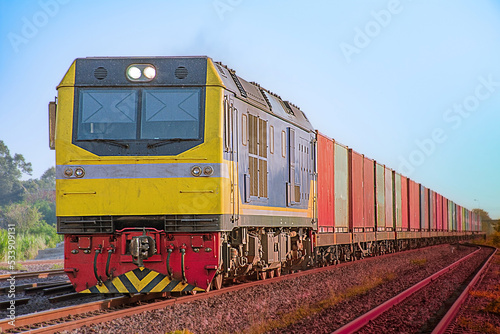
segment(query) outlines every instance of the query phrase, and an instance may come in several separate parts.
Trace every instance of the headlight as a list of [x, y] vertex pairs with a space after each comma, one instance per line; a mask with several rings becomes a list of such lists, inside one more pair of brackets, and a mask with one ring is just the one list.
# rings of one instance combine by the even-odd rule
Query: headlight
[[202, 171], [201, 167], [197, 166], [193, 166], [191, 170], [191, 174], [194, 176], [200, 176], [202, 172]]
[[148, 66], [144, 68], [143, 73], [145, 77], [149, 79], [153, 79], [156, 75], [156, 71], [154, 67], [150, 66]]
[[213, 174], [213, 168], [211, 166], [208, 166], [204, 167], [203, 171], [204, 175], [209, 176]]
[[83, 177], [85, 174], [85, 172], [83, 168], [79, 167], [75, 169], [75, 176], [79, 178]]
[[130, 66], [127, 71], [127, 74], [130, 79], [135, 80], [139, 79], [140, 78], [142, 74], [140, 69], [138, 67], [134, 66]]
[[138, 82], [148, 82], [154, 79], [156, 75], [156, 70], [154, 66], [150, 64], [132, 64], [128, 66], [126, 72], [126, 76], [129, 81]]
[[64, 175], [67, 177], [71, 177], [73, 174], [73, 170], [70, 168], [66, 168], [64, 171]]

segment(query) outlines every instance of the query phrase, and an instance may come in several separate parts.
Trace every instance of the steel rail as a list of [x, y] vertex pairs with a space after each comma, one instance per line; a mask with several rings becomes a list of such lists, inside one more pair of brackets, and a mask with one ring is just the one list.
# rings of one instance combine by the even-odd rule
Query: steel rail
[[[132, 297], [120, 297], [108, 299], [101, 301], [84, 304], [30, 314], [16, 318], [16, 333], [23, 333], [23, 327], [29, 327], [24, 332], [37, 333], [51, 333], [57, 331], [75, 329], [84, 326], [108, 321], [126, 316], [135, 314], [146, 311], [163, 308], [170, 305], [186, 303], [191, 301], [200, 300], [223, 294], [240, 290], [255, 286], [274, 283], [307, 275], [336, 269], [353, 264], [360, 261], [370, 261], [382, 258], [389, 257], [403, 253], [412, 253], [422, 250], [441, 246], [440, 244], [428, 247], [403, 251], [402, 252], [390, 253], [378, 256], [365, 258], [354, 262], [344, 262], [340, 264], [306, 270], [290, 274], [263, 280], [242, 283], [216, 290], [189, 296], [185, 296], [178, 298], [174, 298], [149, 304], [142, 305], [119, 310], [108, 310], [106, 314], [95, 315], [88, 315], [83, 319], [75, 319], [77, 315], [85, 316], [84, 313], [98, 312], [138, 301], [140, 300], [136, 298], [142, 297], [141, 301], [148, 300], [147, 295], [136, 295]], [[0, 320], [0, 330], [6, 331], [15, 328], [7, 324], [9, 319]], [[73, 318], [63, 322], [59, 319], [71, 316]], [[36, 328], [36, 326], [44, 323], [44, 327]], [[132, 301], [127, 301], [127, 298], [137, 299]], [[159, 296], [148, 298], [156, 300]]]
[[478, 249], [439, 271], [416, 284], [394, 297], [345, 325], [333, 332], [332, 334], [346, 334], [353, 333], [359, 330], [369, 323], [369, 322], [374, 320], [384, 313], [391, 309], [392, 307], [401, 303], [414, 293], [420, 290], [436, 279], [453, 269], [464, 261], [480, 251], [480, 246]]
[[13, 277], [17, 280], [17, 279], [36, 278], [46, 278], [50, 276], [61, 275], [66, 275], [66, 274], [63, 269], [55, 269], [53, 270], [38, 271], [32, 272], [17, 272], [6, 274], [4, 274], [0, 275], [0, 282], [5, 281]]
[[484, 264], [464, 290], [438, 324], [431, 333], [434, 334], [441, 334], [446, 332], [451, 323], [455, 318], [459, 311], [461, 307], [467, 299], [470, 290], [474, 287], [487, 271], [491, 263], [491, 260], [497, 251], [495, 250], [485, 262]]
[[[135, 295], [131, 297], [118, 297], [72, 306], [39, 312], [21, 316], [15, 318], [15, 327], [9, 324], [11, 320], [7, 318], [0, 321], [0, 332], [5, 332], [16, 328], [16, 333], [22, 332], [22, 328], [26, 327], [30, 328], [35, 325], [57, 321], [58, 319], [70, 316], [72, 317], [78, 314], [80, 314], [99, 311], [132, 303], [161, 297], [167, 294], [164, 293], [155, 293], [157, 294], [145, 295]], [[27, 329], [24, 331], [28, 332], [37, 329]]]

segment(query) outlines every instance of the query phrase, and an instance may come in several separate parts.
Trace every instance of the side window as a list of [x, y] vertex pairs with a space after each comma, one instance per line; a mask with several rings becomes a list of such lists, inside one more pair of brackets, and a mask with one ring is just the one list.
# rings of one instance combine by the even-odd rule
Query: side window
[[248, 128], [247, 121], [247, 116], [246, 114], [242, 114], [242, 136], [241, 134], [242, 141], [242, 145], [246, 146], [248, 142], [248, 131], [247, 126]]
[[271, 126], [269, 128], [269, 149], [271, 154], [274, 154], [274, 128], [275, 127]]
[[249, 158], [250, 196], [266, 198], [268, 197], [267, 175], [267, 121], [263, 120], [256, 116], [249, 114], [248, 117], [249, 154]]
[[287, 132], [283, 131], [281, 133], [281, 153], [283, 158], [286, 158], [286, 144], [287, 146], [286, 137], [286, 133]]

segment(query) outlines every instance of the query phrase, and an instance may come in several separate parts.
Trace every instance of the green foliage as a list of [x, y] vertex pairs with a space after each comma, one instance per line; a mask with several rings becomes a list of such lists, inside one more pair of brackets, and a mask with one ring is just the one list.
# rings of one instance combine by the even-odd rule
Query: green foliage
[[33, 227], [28, 230], [28, 234], [34, 235], [42, 237], [43, 241], [46, 246], [45, 248], [52, 248], [56, 246], [56, 244], [62, 241], [62, 236], [58, 235], [55, 227], [48, 224], [44, 220], [40, 221]]
[[[16, 226], [15, 229], [15, 234], [16, 238], [15, 247], [16, 260], [19, 261], [31, 259], [35, 258], [40, 250], [47, 248], [52, 248], [62, 241], [62, 236], [56, 233], [56, 228], [43, 221], [40, 221], [27, 230], [22, 230]], [[6, 262], [7, 258], [8, 244], [8, 231], [6, 230], [0, 229], [0, 262]]]
[[480, 216], [482, 221], [490, 221], [491, 219], [488, 212], [484, 211], [486, 210], [476, 208], [472, 210], [474, 213]]
[[41, 221], [42, 215], [37, 208], [27, 203], [24, 202], [7, 205], [3, 210], [3, 214], [6, 224], [10, 224], [15, 225], [21, 231], [27, 231], [35, 227], [37, 223]]
[[35, 209], [36, 207], [41, 214], [44, 221], [51, 225], [55, 225], [56, 223], [56, 211], [55, 202], [53, 202], [46, 200], [38, 200], [38, 201], [34, 203]]
[[20, 179], [23, 173], [30, 175], [32, 171], [31, 163], [25, 161], [24, 157], [20, 154], [16, 154], [12, 157], [9, 150], [2, 140], [0, 140], [0, 205], [3, 205], [16, 202], [21, 200], [26, 191], [21, 182]]
[[55, 247], [58, 242], [62, 241], [62, 236], [58, 235], [54, 226], [56, 222], [55, 205], [55, 167], [48, 168], [39, 179], [32, 179], [25, 181], [20, 180], [23, 173], [30, 175], [32, 171], [31, 163], [26, 162], [21, 154], [12, 155], [4, 142], [0, 140], [0, 261], [6, 261], [8, 252], [8, 232], [5, 228], [15, 226], [15, 245], [16, 261], [34, 258], [41, 249]]
[[5, 261], [5, 257], [7, 253], [8, 247], [8, 234], [7, 230], [0, 229], [0, 253], [1, 257], [0, 258], [0, 262], [4, 262]]
[[45, 171], [43, 175], [38, 179], [31, 179], [23, 182], [23, 186], [26, 190], [24, 198], [26, 202], [31, 203], [36, 203], [42, 201], [55, 202], [55, 168], [51, 167]]

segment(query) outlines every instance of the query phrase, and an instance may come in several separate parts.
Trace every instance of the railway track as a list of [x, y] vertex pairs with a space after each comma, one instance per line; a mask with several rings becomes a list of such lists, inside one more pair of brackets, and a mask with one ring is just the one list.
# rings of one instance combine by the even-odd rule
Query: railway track
[[[146, 295], [135, 295], [131, 297], [118, 297], [105, 300], [39, 312], [35, 314], [29, 314], [16, 318], [15, 328], [8, 324], [9, 320], [7, 319], [0, 321], [0, 330], [9, 333], [51, 333], [61, 330], [69, 330], [79, 328], [83, 326], [108, 321], [142, 312], [160, 309], [173, 305], [186, 303], [197, 300], [207, 299], [215, 296], [248, 288], [296, 278], [307, 275], [318, 273], [332, 269], [331, 265], [330, 267], [326, 267], [316, 268], [287, 275], [250, 282], [240, 283], [225, 287], [220, 290], [215, 290], [204, 293], [179, 297], [173, 297], [165, 293]], [[393, 254], [387, 254], [377, 257], [364, 259], [363, 261], [369, 261], [383, 257], [389, 257]], [[350, 265], [351, 261], [334, 266], [337, 268]], [[407, 252], [413, 252], [417, 250], [411, 250]]]
[[[257, 286], [294, 278], [331, 269], [331, 267], [322, 267], [278, 277], [228, 286], [220, 290], [215, 290], [204, 293], [179, 297], [172, 297], [167, 293], [160, 293], [145, 295], [138, 294], [130, 297], [119, 297], [68, 307], [45, 311], [27, 315], [16, 318], [16, 326], [14, 327], [8, 324], [9, 320], [7, 319], [0, 321], [0, 330], [7, 333], [52, 333], [61, 330], [70, 330], [97, 323], [104, 322], [142, 312], [160, 309], [173, 305], [186, 303], [197, 300], [207, 299], [215, 296], [248, 288], [253, 286]], [[344, 263], [337, 266], [349, 265], [351, 263]], [[139, 304], [134, 306], [131, 304]]]
[[52, 270], [48, 270], [32, 272], [23, 272], [4, 274], [0, 275], [0, 283], [3, 282], [7, 281], [9, 279], [14, 276], [16, 280], [21, 279], [42, 278], [46, 278], [51, 276], [62, 275], [66, 275], [66, 274], [63, 269], [56, 269]]
[[486, 273], [491, 263], [492, 258], [495, 256], [496, 251], [494, 251], [488, 259], [483, 265], [474, 277], [456, 300], [454, 304], [450, 307], [448, 311], [445, 315], [437, 325], [431, 334], [441, 334], [445, 333], [450, 332], [453, 326], [452, 322], [454, 321], [461, 308], [466, 301], [470, 291], [479, 283], [482, 278]]
[[[16, 328], [12, 328], [5, 320], [0, 322], [0, 329], [6, 332], [11, 332], [20, 333], [29, 331], [35, 333], [48, 333], [61, 330], [67, 330], [79, 328], [86, 325], [90, 325], [128, 316], [151, 310], [162, 309], [166, 307], [210, 298], [216, 296], [252, 287], [281, 281], [294, 279], [303, 276], [318, 273], [333, 269], [329, 266], [295, 273], [284, 276], [241, 284], [236, 284], [222, 289], [200, 294], [180, 297], [175, 298], [166, 294], [156, 294], [151, 296], [139, 295], [135, 295], [131, 297], [123, 297], [113, 298], [96, 302], [81, 304], [77, 306], [46, 311], [20, 317], [16, 319]], [[364, 263], [385, 257], [390, 257], [394, 254], [387, 254], [378, 257], [363, 259]], [[335, 268], [352, 265], [351, 261], [335, 266]], [[408, 254], [419, 250], [411, 250], [404, 253]]]
[[[338, 329], [331, 334], [365, 333], [378, 332], [407, 331], [407, 328], [395, 328], [394, 324], [398, 324], [404, 326], [403, 321], [397, 321], [398, 315], [407, 319], [417, 317], [406, 312], [412, 310], [412, 306], [403, 306], [410, 298], [419, 299], [418, 294], [423, 292], [426, 289], [432, 289], [434, 284], [437, 288], [439, 280], [462, 267], [462, 265], [476, 256], [480, 256], [481, 248], [477, 250], [452, 264], [427, 278], [414, 285], [401, 293], [375, 308]], [[433, 334], [444, 333], [456, 315], [462, 304], [467, 298], [468, 292], [471, 288], [479, 279], [483, 273], [489, 261], [495, 253], [493, 250], [486, 260], [457, 300], [453, 304], [437, 326], [434, 324], [435, 328]], [[425, 328], [422, 331], [429, 332], [433, 329]], [[428, 302], [425, 296], [420, 301]], [[386, 328], [390, 323], [391, 331]]]

